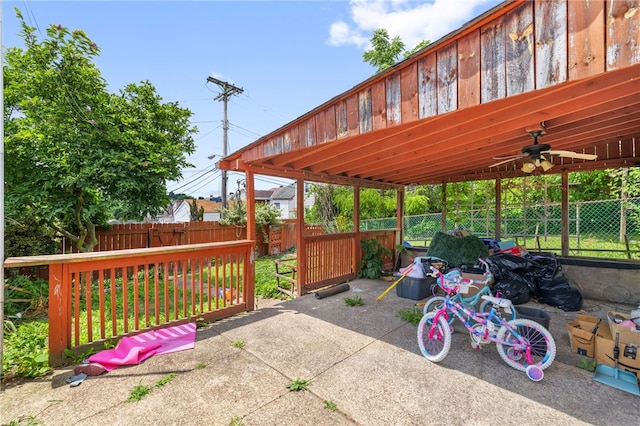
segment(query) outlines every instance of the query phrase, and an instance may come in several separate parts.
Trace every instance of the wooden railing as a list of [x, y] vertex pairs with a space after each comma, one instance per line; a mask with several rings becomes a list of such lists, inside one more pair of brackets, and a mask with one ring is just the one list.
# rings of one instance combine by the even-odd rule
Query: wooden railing
[[6, 259], [4, 266], [9, 269], [39, 265], [49, 265], [49, 349], [50, 365], [55, 366], [64, 363], [64, 349], [72, 349], [77, 355], [91, 346], [103, 345], [104, 341], [161, 327], [199, 320], [211, 321], [254, 309], [254, 269], [252, 252], [255, 242], [250, 240], [240, 241], [61, 255], [23, 257]]
[[360, 241], [366, 239], [375, 239], [384, 247], [390, 250], [391, 254], [383, 258], [384, 268], [389, 269], [393, 267], [393, 259], [397, 230], [383, 230], [354, 233], [347, 233], [304, 236], [306, 258], [305, 283], [302, 294], [321, 287], [342, 282], [356, 278], [360, 260]]

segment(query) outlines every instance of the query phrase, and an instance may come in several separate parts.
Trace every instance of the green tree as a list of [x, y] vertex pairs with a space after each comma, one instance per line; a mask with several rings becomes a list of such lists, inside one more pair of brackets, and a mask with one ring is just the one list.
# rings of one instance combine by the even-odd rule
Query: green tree
[[190, 209], [190, 217], [191, 221], [203, 221], [204, 215], [204, 207], [202, 206], [198, 207], [196, 199], [192, 199], [190, 205], [189, 203]]
[[406, 58], [417, 51], [427, 46], [431, 42], [423, 40], [413, 49], [407, 51], [404, 43], [398, 35], [391, 40], [387, 29], [375, 29], [370, 40], [371, 44], [371, 49], [364, 52], [363, 56], [363, 60], [376, 68], [376, 74], [396, 64], [401, 56]]
[[48, 27], [44, 41], [39, 41], [34, 28], [26, 24], [20, 11], [16, 8], [16, 15], [21, 21], [21, 35], [25, 47], [11, 47], [6, 50], [4, 71], [5, 94], [4, 113], [6, 168], [6, 208], [8, 218], [27, 214], [73, 241], [80, 251], [91, 251], [97, 243], [95, 235], [96, 226], [103, 225], [110, 219], [140, 219], [147, 215], [159, 213], [169, 202], [165, 182], [181, 178], [181, 169], [193, 166], [186, 161], [186, 155], [193, 153], [195, 148], [192, 136], [197, 130], [188, 123], [192, 113], [174, 103], [163, 103], [151, 83], [130, 84], [116, 94], [107, 92], [107, 85], [94, 61], [101, 49], [81, 30], [70, 31], [61, 25]]

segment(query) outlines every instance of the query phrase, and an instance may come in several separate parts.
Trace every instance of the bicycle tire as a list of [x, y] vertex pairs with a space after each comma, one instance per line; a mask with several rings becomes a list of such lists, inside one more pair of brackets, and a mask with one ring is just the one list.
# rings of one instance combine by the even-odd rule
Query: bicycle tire
[[[516, 312], [515, 307], [512, 305], [508, 308], [496, 308], [496, 314], [502, 317], [506, 321], [510, 321], [516, 319]], [[483, 300], [479, 308], [479, 312], [487, 313], [491, 310], [492, 306], [492, 302], [488, 300]], [[501, 323], [497, 320], [493, 318], [492, 322], [500, 327]], [[506, 317], [501, 315], [506, 314]], [[511, 309], [508, 312], [507, 309]]]
[[423, 315], [425, 315], [430, 312], [438, 310], [443, 307], [443, 304], [445, 300], [445, 297], [439, 296], [433, 296], [426, 301], [424, 306], [423, 309]]
[[423, 316], [418, 325], [417, 333], [418, 343], [422, 354], [431, 362], [440, 362], [447, 356], [451, 346], [451, 342], [452, 338], [449, 324], [443, 316], [438, 317], [438, 322], [432, 338], [428, 338], [436, 313], [430, 312]]
[[[508, 322], [516, 331], [520, 336], [528, 341], [531, 346], [531, 355], [534, 362], [533, 364], [543, 370], [550, 366], [555, 358], [556, 354], [556, 345], [552, 335], [544, 326], [532, 320], [520, 318], [512, 320]], [[504, 361], [513, 368], [520, 371], [525, 371], [529, 364], [524, 353], [507, 344], [496, 342], [496, 346], [499, 354]], [[512, 332], [506, 326], [502, 326], [498, 332], [497, 339], [504, 342], [513, 342], [518, 340]]]

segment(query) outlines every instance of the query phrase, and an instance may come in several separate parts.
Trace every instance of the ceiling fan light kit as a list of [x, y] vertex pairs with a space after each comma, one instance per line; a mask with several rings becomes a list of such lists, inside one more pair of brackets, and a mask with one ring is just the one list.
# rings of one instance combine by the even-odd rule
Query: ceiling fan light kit
[[553, 166], [553, 165], [550, 161], [546, 160], [542, 160], [540, 163], [540, 167], [544, 170], [542, 171], [546, 171], [550, 170]]
[[534, 171], [536, 167], [536, 166], [533, 162], [529, 161], [525, 161], [522, 166], [521, 170], [526, 173], [530, 173]]
[[545, 172], [553, 168], [553, 163], [548, 160], [555, 156], [559, 157], [583, 160], [593, 160], [597, 159], [597, 155], [593, 154], [588, 154], [570, 151], [556, 150], [552, 150], [550, 145], [546, 144], [538, 144], [538, 137], [546, 133], [543, 129], [531, 130], [526, 132], [535, 140], [533, 144], [525, 146], [521, 149], [521, 154], [507, 156], [505, 157], [493, 157], [501, 161], [489, 166], [490, 168], [521, 159], [525, 160], [520, 170], [526, 173], [532, 173], [536, 167], [542, 168]]

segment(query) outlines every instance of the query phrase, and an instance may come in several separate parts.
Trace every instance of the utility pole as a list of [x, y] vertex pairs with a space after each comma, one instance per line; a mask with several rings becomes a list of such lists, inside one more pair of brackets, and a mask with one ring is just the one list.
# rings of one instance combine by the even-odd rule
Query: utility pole
[[[229, 97], [238, 94], [243, 93], [243, 89], [226, 82], [217, 79], [212, 77], [207, 77], [207, 82], [211, 82], [214, 83], [220, 87], [222, 91], [219, 95], [214, 98], [214, 100], [218, 101], [222, 100], [224, 113], [223, 114], [223, 158], [227, 157], [228, 143], [228, 130], [229, 126], [227, 116], [227, 106]], [[222, 207], [226, 209], [228, 207], [227, 200], [227, 171], [222, 169], [221, 174], [222, 178], [221, 189]]]

